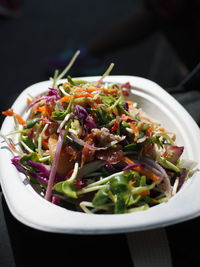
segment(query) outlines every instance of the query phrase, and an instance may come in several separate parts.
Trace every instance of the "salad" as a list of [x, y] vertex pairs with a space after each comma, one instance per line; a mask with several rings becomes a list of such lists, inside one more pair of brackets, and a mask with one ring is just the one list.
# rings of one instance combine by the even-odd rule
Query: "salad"
[[[85, 80], [72, 79], [69, 75], [66, 80], [61, 80], [70, 69], [79, 53], [77, 52], [62, 73], [55, 71], [51, 87], [47, 89], [46, 93], [35, 97], [27, 95], [27, 119], [23, 118], [12, 109], [4, 110], [3, 115], [13, 117], [15, 124], [15, 130], [7, 134], [0, 134], [13, 154], [12, 163], [16, 168], [28, 178], [32, 186], [41, 196], [55, 204], [69, 209], [91, 213], [105, 214], [126, 213], [144, 210], [168, 200], [180, 190], [186, 180], [194, 174], [193, 165], [181, 159], [184, 147], [176, 145], [176, 135], [166, 129], [159, 123], [148, 117], [137, 103], [130, 101], [129, 96], [134, 90], [128, 81], [124, 84], [104, 82], [104, 78], [109, 74], [114, 65], [113, 63], [98, 81], [92, 82]], [[12, 136], [17, 137], [17, 142], [13, 142]]]

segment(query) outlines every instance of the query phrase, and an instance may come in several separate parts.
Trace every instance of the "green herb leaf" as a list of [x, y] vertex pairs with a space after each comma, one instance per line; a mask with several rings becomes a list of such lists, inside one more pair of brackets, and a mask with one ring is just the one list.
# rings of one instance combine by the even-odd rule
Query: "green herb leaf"
[[111, 106], [115, 101], [114, 97], [112, 95], [108, 95], [101, 93], [100, 92], [99, 97], [102, 101], [104, 105], [105, 104], [107, 106]]
[[119, 213], [125, 213], [127, 209], [126, 200], [126, 199], [123, 194], [118, 194], [117, 197], [117, 199], [115, 203], [114, 213], [118, 214]]
[[22, 138], [21, 138], [24, 143], [32, 150], [34, 151], [35, 150], [35, 146], [31, 138], [27, 136], [22, 136]]
[[41, 119], [39, 118], [35, 118], [31, 120], [28, 120], [27, 123], [26, 128], [30, 129], [31, 128]]
[[92, 203], [93, 205], [98, 207], [99, 206], [106, 204], [109, 200], [109, 196], [108, 194], [109, 190], [109, 186], [105, 186], [107, 187], [104, 187], [97, 192], [94, 197], [92, 201]]

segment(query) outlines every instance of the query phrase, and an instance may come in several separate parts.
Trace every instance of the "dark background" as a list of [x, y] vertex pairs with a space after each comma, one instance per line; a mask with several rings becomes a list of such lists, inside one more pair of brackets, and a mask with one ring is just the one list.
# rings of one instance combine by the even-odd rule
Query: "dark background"
[[[85, 45], [103, 31], [111, 24], [116, 22], [133, 10], [141, 7], [143, 1], [135, 0], [103, 0], [99, 1], [87, 0], [83, 1], [77, 0], [70, 1], [62, 0], [31, 0], [27, 0], [22, 3], [21, 14], [15, 18], [6, 18], [0, 17], [0, 90], [1, 94], [0, 101], [0, 109], [4, 110], [9, 108], [19, 93], [31, 84], [48, 79], [50, 74], [47, 59], [62, 52], [66, 47], [73, 46]], [[19, 266], [43, 266], [48, 262], [49, 266], [59, 266], [63, 262], [68, 266], [93, 266], [92, 255], [98, 255], [98, 261], [102, 266], [107, 258], [105, 266], [114, 265], [120, 262], [125, 266], [131, 266], [130, 256], [128, 250], [125, 235], [103, 236], [94, 237], [50, 234], [38, 231], [25, 226], [15, 220], [10, 213], [2, 195], [1, 198], [1, 209], [0, 248], [0, 267], [14, 266], [14, 261]], [[200, 96], [198, 91], [193, 92], [175, 93], [174, 87], [180, 83], [184, 77], [184, 69], [178, 57], [169, 43], [161, 33], [156, 33], [149, 38], [137, 45], [110, 54], [103, 59], [108, 66], [111, 61], [116, 64], [112, 74], [133, 75], [144, 77], [153, 80], [172, 93], [186, 108], [198, 123], [200, 116], [199, 106]], [[194, 264], [199, 263], [197, 250], [193, 237], [193, 233], [199, 240], [199, 218], [188, 222], [166, 228], [175, 266], [184, 266], [183, 263]], [[40, 264], [36, 265], [40, 259]]]
[[[98, 2], [91, 0], [80, 1], [80, 0], [69, 1], [63, 0], [45, 0], [41, 1], [37, 0], [25, 0], [22, 6], [21, 15], [14, 19], [6, 19], [0, 18], [0, 30], [1, 34], [0, 51], [0, 62], [1, 94], [0, 102], [1, 110], [8, 108], [20, 92], [28, 86], [32, 84], [40, 81], [49, 79], [49, 68], [47, 64], [47, 59], [64, 51], [67, 47], [85, 45], [113, 24], [133, 11], [138, 9], [142, 5], [142, 1], [136, 0], [128, 0], [124, 1], [118, 0], [102, 0]], [[104, 58], [105, 64], [115, 63], [115, 67], [112, 74], [126, 74], [140, 76], [148, 78], [158, 82], [161, 86], [168, 87], [175, 86], [181, 79], [179, 71], [179, 61], [175, 53], [168, 42], [162, 34], [156, 33], [149, 38], [133, 47], [128, 47], [110, 54]]]

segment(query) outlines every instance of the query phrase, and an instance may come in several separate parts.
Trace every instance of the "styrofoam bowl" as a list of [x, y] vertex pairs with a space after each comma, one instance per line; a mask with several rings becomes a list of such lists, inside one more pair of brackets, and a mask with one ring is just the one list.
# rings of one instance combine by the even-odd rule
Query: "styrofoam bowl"
[[[200, 196], [199, 192], [200, 184], [200, 175], [198, 172], [190, 179], [186, 182], [181, 190], [167, 202], [163, 203], [144, 211], [126, 214], [117, 214], [107, 215], [87, 214], [68, 210], [50, 203], [37, 194], [28, 182], [24, 175], [20, 174], [11, 163], [12, 154], [6, 149], [0, 149], [0, 178], [2, 188], [6, 201], [11, 212], [18, 220], [27, 225], [37, 229], [51, 232], [81, 234], [96, 234], [115, 233], [130, 232], [166, 226], [187, 220], [199, 216], [200, 210]], [[133, 101], [137, 102], [148, 115], [160, 123], [168, 130], [177, 134], [177, 144], [185, 146], [183, 158], [193, 160], [198, 162], [198, 168], [200, 161], [200, 151], [199, 147], [200, 137], [200, 132], [196, 123], [183, 107], [171, 96], [157, 84], [149, 80], [143, 78], [131, 76], [109, 76], [104, 80], [109, 82], [124, 83], [129, 81], [134, 88], [130, 97]], [[24, 90], [15, 101], [12, 107], [16, 113], [25, 116], [27, 94], [34, 96], [46, 92], [51, 85], [50, 81], [44, 81], [33, 85]], [[6, 134], [14, 129], [13, 118], [7, 117], [4, 121], [1, 129], [2, 133]], [[100, 77], [84, 77], [83, 79], [90, 81], [96, 81]], [[1, 147], [6, 146], [2, 142]]]

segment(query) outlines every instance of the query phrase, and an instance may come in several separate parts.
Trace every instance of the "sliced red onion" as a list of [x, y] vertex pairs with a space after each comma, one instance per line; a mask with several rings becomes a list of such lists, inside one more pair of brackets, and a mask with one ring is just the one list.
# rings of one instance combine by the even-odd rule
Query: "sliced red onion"
[[175, 163], [176, 163], [178, 159], [179, 159], [183, 152], [184, 148], [183, 146], [178, 147], [180, 146], [170, 145], [166, 145], [165, 147], [165, 151], [163, 155], [167, 160], [174, 164]]
[[185, 182], [185, 178], [186, 178], [188, 174], [188, 170], [184, 169], [183, 169], [180, 174], [179, 181], [177, 189], [177, 193], [179, 191]]
[[41, 97], [36, 99], [32, 101], [31, 102], [28, 106], [27, 109], [28, 110], [34, 106], [34, 105], [43, 100], [45, 100], [46, 97], [44, 96]]
[[163, 167], [160, 166], [159, 163], [152, 159], [148, 158], [144, 158], [143, 157], [142, 162], [145, 166], [148, 169], [153, 172], [160, 177], [161, 177], [161, 180], [158, 182], [161, 182], [163, 178], [163, 177], [167, 176], [167, 174]]
[[158, 186], [162, 181], [164, 184], [164, 188], [162, 187], [166, 192], [169, 198], [170, 196], [171, 198], [172, 190], [172, 189], [169, 177], [167, 173], [163, 167], [157, 162], [152, 159], [148, 158], [144, 158], [146, 159], [143, 159], [145, 165], [146, 163], [146, 168], [147, 168], [153, 172], [160, 177], [161, 177], [160, 181], [158, 181]]
[[46, 192], [45, 197], [46, 200], [50, 201], [51, 199], [52, 190], [54, 183], [56, 172], [59, 160], [62, 147], [64, 136], [65, 130], [61, 130], [59, 135], [56, 150], [55, 155], [52, 166], [50, 173], [50, 174], [49, 178]]

